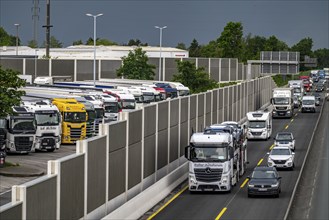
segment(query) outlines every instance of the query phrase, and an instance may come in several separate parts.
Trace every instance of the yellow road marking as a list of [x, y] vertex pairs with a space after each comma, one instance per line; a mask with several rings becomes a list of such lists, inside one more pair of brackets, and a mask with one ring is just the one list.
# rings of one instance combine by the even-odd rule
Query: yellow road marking
[[240, 187], [241, 188], [243, 188], [245, 185], [249, 180], [248, 178], [246, 179], [245, 180]]
[[227, 209], [228, 208], [224, 207], [215, 219], [215, 220], [219, 220], [223, 214], [224, 214]]
[[291, 122], [295, 121], [293, 120], [295, 119], [291, 119]]
[[270, 147], [270, 150], [272, 150], [274, 146], [274, 145], [273, 143]]
[[294, 115], [297, 116], [299, 114], [297, 113]]
[[174, 200], [189, 187], [187, 186], [186, 186], [180, 191], [166, 203], [161, 207], [154, 213], [149, 217], [148, 216], [147, 220], [151, 220], [153, 218], [161, 211], [166, 207]]
[[258, 166], [262, 163], [263, 159], [264, 158], [260, 159], [260, 160], [257, 165]]
[[286, 129], [290, 126], [288, 125], [284, 128]]

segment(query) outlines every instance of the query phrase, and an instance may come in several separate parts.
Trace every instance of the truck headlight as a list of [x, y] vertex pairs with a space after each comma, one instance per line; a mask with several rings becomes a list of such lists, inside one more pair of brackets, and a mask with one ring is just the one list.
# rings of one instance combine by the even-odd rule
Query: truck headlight
[[194, 177], [190, 175], [189, 178], [190, 176], [190, 183], [193, 184], [197, 184], [197, 182]]
[[276, 184], [271, 184], [271, 187], [278, 187], [279, 185], [278, 181]]
[[223, 176], [222, 181], [223, 185], [224, 184], [228, 183], [228, 176]]
[[33, 141], [33, 137], [29, 137], [29, 141]]

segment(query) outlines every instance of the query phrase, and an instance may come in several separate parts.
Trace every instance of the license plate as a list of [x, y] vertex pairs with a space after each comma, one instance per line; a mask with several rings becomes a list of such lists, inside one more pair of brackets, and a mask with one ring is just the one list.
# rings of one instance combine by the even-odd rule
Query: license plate
[[42, 143], [43, 146], [44, 144], [44, 146], [48, 144], [46, 143]]
[[285, 165], [279, 164], [277, 164], [277, 167], [283, 167]]
[[260, 188], [257, 190], [262, 191], [267, 191], [267, 189], [265, 188]]

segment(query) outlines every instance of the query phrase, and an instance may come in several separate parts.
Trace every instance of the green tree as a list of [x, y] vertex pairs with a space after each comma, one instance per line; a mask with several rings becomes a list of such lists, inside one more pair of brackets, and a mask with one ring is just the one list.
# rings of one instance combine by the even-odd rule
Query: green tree
[[319, 49], [314, 51], [314, 55], [317, 59], [318, 63], [318, 68], [329, 68], [329, 49], [327, 48], [321, 48], [323, 49]]
[[188, 47], [189, 52], [189, 56], [192, 57], [200, 57], [201, 53], [200, 54], [201, 47], [196, 39], [193, 39], [191, 43], [189, 49]]
[[270, 36], [266, 41], [265, 46], [265, 51], [287, 51], [289, 48], [287, 44], [285, 42], [281, 41], [274, 36]]
[[242, 26], [241, 22], [228, 22], [226, 26], [224, 27], [224, 31], [222, 32], [220, 37], [217, 40], [222, 50], [222, 56], [226, 58], [240, 58], [240, 57], [242, 49], [243, 26]]
[[19, 105], [21, 100], [21, 96], [25, 95], [25, 91], [17, 90], [22, 87], [26, 84], [25, 80], [20, 79], [18, 75], [21, 74], [17, 71], [16, 71], [9, 69], [3, 69], [0, 65], [0, 118], [5, 117], [9, 114], [12, 114], [12, 106], [16, 106]]
[[[16, 46], [16, 36], [10, 35], [1, 27], [0, 28], [0, 46]], [[18, 37], [18, 45], [20, 45], [20, 40]]]
[[[106, 46], [117, 45], [117, 43], [109, 40], [108, 39], [96, 38], [96, 45], [99, 45], [97, 46], [101, 45]], [[94, 45], [94, 41], [93, 38], [90, 37], [86, 42], [86, 45]]]
[[312, 49], [313, 45], [313, 41], [312, 38], [306, 37], [308, 38], [304, 38], [301, 40], [296, 44], [291, 47], [291, 51], [296, 51], [300, 52], [300, 56], [301, 60], [303, 60], [305, 55], [310, 56], [314, 55], [313, 54]]
[[75, 41], [71, 44], [74, 45], [83, 45], [83, 43], [81, 39], [76, 41]]
[[155, 66], [150, 64], [148, 64], [148, 58], [145, 51], [142, 51], [142, 48], [137, 48], [133, 51], [130, 51], [127, 57], [122, 57], [123, 63], [121, 67], [115, 72], [117, 72], [117, 76], [119, 77], [123, 76], [124, 78], [131, 79], [139, 79], [150, 80], [154, 79], [155, 74], [154, 72]]
[[211, 79], [209, 79], [209, 75], [204, 70], [204, 68], [196, 68], [195, 63], [193, 62], [176, 60], [178, 73], [173, 76], [173, 81], [178, 82], [180, 82], [186, 86], [190, 89], [191, 93], [197, 93], [204, 92], [211, 89], [216, 88], [218, 87], [218, 83], [215, 81]]
[[[61, 48], [63, 47], [63, 43], [58, 40], [53, 36], [51, 36], [50, 39], [50, 43], [49, 47], [52, 48]], [[46, 41], [43, 42], [43, 47], [46, 47]]]
[[201, 46], [200, 51], [200, 57], [204, 57], [211, 58], [209, 57], [216, 58], [221, 57], [221, 49], [218, 44], [217, 41], [210, 41], [207, 45]]
[[186, 45], [183, 43], [178, 43], [176, 47], [178, 49], [187, 50]]
[[27, 45], [32, 48], [37, 48], [38, 46], [37, 41], [33, 40], [28, 41], [28, 44]]
[[242, 54], [242, 58], [241, 58], [243, 62], [247, 62], [247, 60], [258, 60], [260, 57], [260, 52], [265, 50], [266, 37], [257, 36], [253, 36], [250, 34], [247, 35], [247, 36], [243, 38], [243, 45]]
[[127, 45], [130, 46], [140, 46], [141, 42], [139, 39], [133, 40], [135, 39], [131, 39], [129, 40]]

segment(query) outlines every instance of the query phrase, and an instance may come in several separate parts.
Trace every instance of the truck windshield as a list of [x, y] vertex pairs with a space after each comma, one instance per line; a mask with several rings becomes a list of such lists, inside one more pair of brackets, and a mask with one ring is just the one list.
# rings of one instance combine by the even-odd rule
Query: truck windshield
[[86, 122], [86, 113], [84, 112], [65, 112], [64, 117], [64, 121], [67, 122], [75, 122], [77, 123]]
[[302, 103], [304, 105], [314, 105], [315, 101], [313, 100], [303, 100]]
[[124, 99], [120, 100], [122, 101], [122, 108], [125, 109], [135, 109], [136, 105], [135, 100]]
[[108, 113], [118, 113], [119, 110], [118, 103], [106, 103], [104, 104], [105, 106], [105, 112]]
[[0, 128], [6, 128], [6, 120], [4, 119], [0, 119]]
[[60, 119], [59, 121], [59, 116], [58, 114], [54, 112], [55, 113], [35, 113], [35, 116], [37, 125], [41, 126], [52, 125], [59, 125]]
[[289, 98], [281, 97], [279, 98], [273, 98], [273, 104], [280, 104], [284, 105], [285, 104], [289, 104]]
[[193, 147], [195, 148], [191, 148], [191, 160], [194, 161], [226, 161], [228, 157], [227, 147]]
[[249, 121], [249, 128], [265, 128], [266, 122], [264, 121]]
[[96, 118], [96, 114], [95, 110], [87, 110], [88, 117], [88, 121], [94, 121]]
[[13, 119], [11, 120], [11, 124], [10, 128], [14, 131], [32, 131], [36, 129], [36, 126], [35, 121], [32, 117], [31, 119]]
[[96, 114], [96, 118], [103, 118], [104, 116], [104, 109], [102, 108], [99, 108], [95, 109]]
[[301, 93], [301, 89], [299, 88], [294, 88], [294, 93]]
[[145, 94], [144, 92], [143, 97], [143, 102], [148, 102], [146, 103], [150, 102], [154, 102], [155, 101], [155, 97], [154, 97], [153, 93], [149, 93]]

